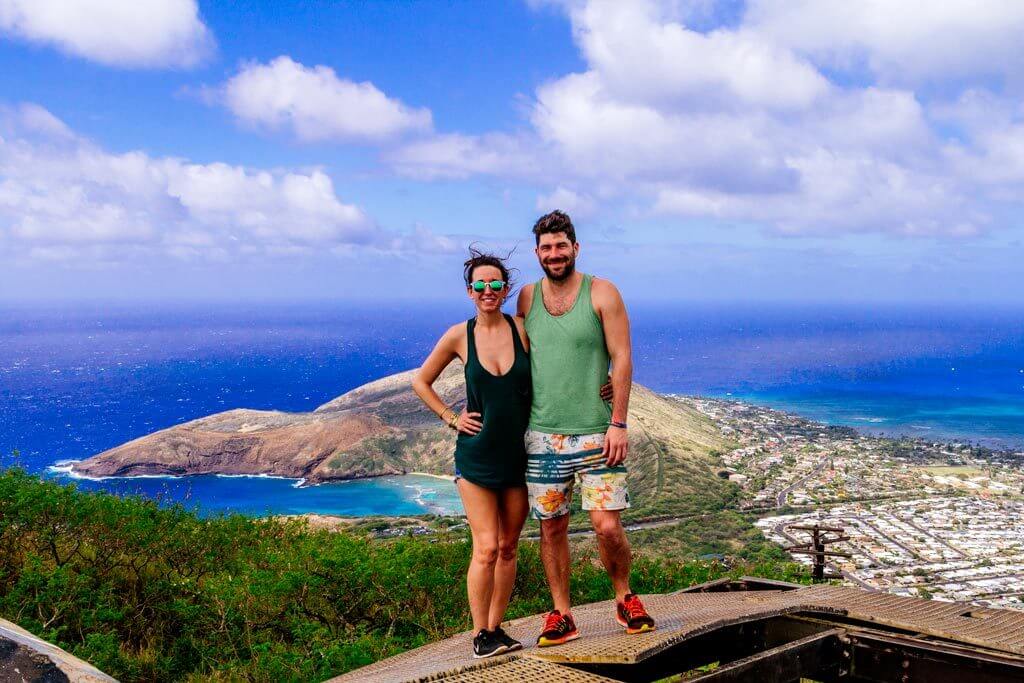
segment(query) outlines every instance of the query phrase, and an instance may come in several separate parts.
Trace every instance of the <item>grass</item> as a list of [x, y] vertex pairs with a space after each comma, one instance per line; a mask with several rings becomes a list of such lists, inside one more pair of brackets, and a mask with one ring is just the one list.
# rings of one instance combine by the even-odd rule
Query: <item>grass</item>
[[921, 471], [931, 475], [944, 476], [956, 476], [960, 475], [969, 476], [975, 476], [983, 474], [983, 470], [974, 466], [962, 465], [952, 465], [948, 466], [929, 466], [917, 468]]

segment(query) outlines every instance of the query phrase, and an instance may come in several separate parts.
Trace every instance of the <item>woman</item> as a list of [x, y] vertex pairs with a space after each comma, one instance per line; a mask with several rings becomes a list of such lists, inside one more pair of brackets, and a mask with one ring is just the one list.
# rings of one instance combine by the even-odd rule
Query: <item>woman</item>
[[[510, 273], [502, 258], [471, 250], [471, 258], [463, 264], [467, 294], [476, 307], [476, 317], [447, 329], [413, 380], [414, 391], [439, 418], [458, 432], [455, 459], [456, 481], [472, 534], [472, 558], [466, 578], [474, 633], [473, 649], [475, 658], [487, 657], [522, 648], [522, 644], [506, 634], [500, 626], [515, 582], [518, 540], [528, 512], [528, 498], [525, 483], [526, 456], [524, 439], [530, 412], [531, 384], [528, 342], [522, 321], [500, 311], [510, 291]], [[442, 372], [457, 356], [465, 365], [467, 401], [465, 410], [457, 414], [445, 404], [431, 386]]]

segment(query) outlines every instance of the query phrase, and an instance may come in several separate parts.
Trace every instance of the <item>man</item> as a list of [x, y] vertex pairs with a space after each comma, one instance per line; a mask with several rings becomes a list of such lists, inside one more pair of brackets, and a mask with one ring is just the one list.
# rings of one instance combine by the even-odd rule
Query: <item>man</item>
[[[527, 479], [532, 514], [541, 521], [541, 556], [555, 607], [547, 616], [538, 646], [560, 645], [580, 636], [571, 613], [569, 594], [569, 508], [575, 479], [580, 481], [583, 509], [588, 511], [596, 534], [601, 559], [611, 579], [616, 599], [616, 619], [630, 634], [654, 630], [654, 623], [629, 585], [631, 551], [621, 523], [621, 510], [629, 507], [625, 464], [628, 448], [627, 413], [632, 376], [629, 322], [621, 296], [612, 283], [576, 271], [575, 264], [580, 249], [570, 217], [558, 210], [540, 218], [534, 226], [537, 257], [546, 277], [522, 289], [518, 301], [518, 315], [524, 317], [530, 343], [533, 395], [526, 449], [528, 454]], [[611, 408], [598, 394], [611, 364], [612, 404]]]

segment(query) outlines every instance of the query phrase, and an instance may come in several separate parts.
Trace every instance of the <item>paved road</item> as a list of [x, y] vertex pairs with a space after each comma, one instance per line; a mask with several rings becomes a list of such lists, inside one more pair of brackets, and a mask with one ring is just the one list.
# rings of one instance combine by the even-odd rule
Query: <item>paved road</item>
[[863, 589], [871, 591], [878, 591], [880, 589], [864, 581], [850, 572], [844, 570], [840, 572], [844, 578], [856, 584]]
[[808, 474], [795, 482], [778, 493], [776, 499], [776, 507], [782, 507], [786, 504], [786, 500], [790, 492], [802, 485], [821, 471], [828, 464], [829, 460], [825, 459], [820, 463]]
[[961, 550], [953, 546], [949, 543], [923, 528], [912, 521], [894, 514], [895, 517], [909, 526], [919, 531], [927, 537], [932, 539], [956, 553], [961, 559], [967, 559], [967, 555]]
[[[865, 549], [858, 546], [858, 552], [868, 558], [880, 568], [886, 568], [890, 566], [889, 564], [876, 557]], [[842, 517], [839, 521], [839, 526], [841, 526], [848, 529], [852, 525]]]
[[923, 562], [928, 562], [928, 560], [920, 555], [915, 551], [894, 538], [883, 532], [876, 526], [869, 521], [859, 516], [851, 516], [860, 523], [870, 528], [881, 537], [887, 540], [903, 550], [916, 559]]

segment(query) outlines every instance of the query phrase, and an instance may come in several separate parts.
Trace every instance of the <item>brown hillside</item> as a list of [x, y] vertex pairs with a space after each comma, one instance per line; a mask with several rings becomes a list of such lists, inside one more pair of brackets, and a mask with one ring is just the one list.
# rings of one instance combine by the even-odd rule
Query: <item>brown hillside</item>
[[[266, 474], [298, 478], [314, 483], [417, 471], [451, 475], [454, 435], [424, 407], [411, 389], [412, 370], [377, 380], [344, 394], [307, 414], [237, 409], [181, 424], [140, 438], [75, 464], [74, 472], [88, 476], [188, 475], [197, 474]], [[685, 493], [722, 486], [713, 473], [715, 461], [712, 451], [723, 447], [724, 441], [715, 425], [683, 402], [659, 396], [641, 386], [634, 386], [630, 411], [632, 452], [629, 460], [635, 507], [657, 512]], [[462, 366], [454, 363], [434, 385], [445, 401], [454, 405], [464, 396]]]

